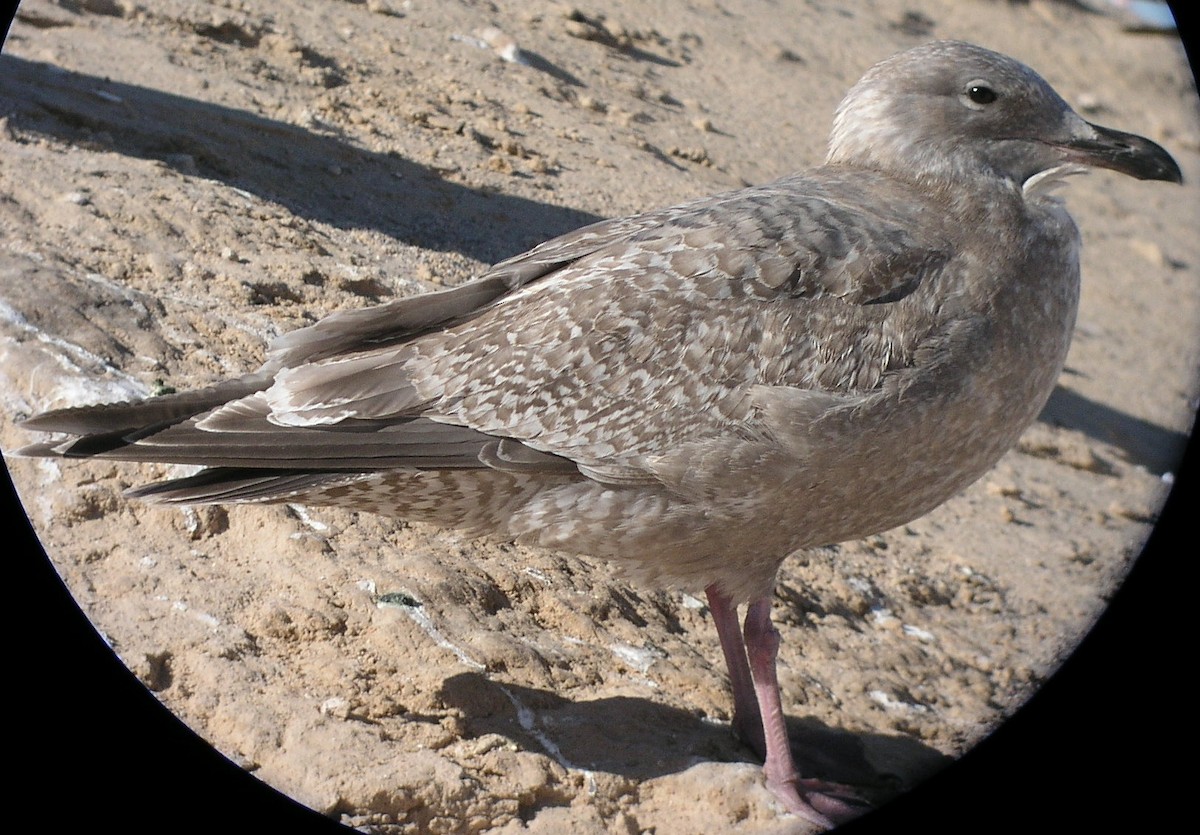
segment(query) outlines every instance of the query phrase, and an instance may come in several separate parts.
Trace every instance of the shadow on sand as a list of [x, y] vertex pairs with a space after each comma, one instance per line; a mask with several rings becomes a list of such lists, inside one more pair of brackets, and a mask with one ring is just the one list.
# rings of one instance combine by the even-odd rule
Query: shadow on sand
[[507, 195], [478, 190], [443, 180], [436, 171], [393, 154], [370, 152], [342, 139], [242, 111], [142, 87], [64, 70], [54, 66], [5, 55], [0, 56], [0, 114], [14, 127], [75, 144], [161, 162], [181, 172], [216, 180], [282, 205], [298, 216], [345, 229], [373, 229], [412, 245], [437, 251], [455, 251], [488, 264], [518, 253], [542, 241], [600, 219], [597, 215]]

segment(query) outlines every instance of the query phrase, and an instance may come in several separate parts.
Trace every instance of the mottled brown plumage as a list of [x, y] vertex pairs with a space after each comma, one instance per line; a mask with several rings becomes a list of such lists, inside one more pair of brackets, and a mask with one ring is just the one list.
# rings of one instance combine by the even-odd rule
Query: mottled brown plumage
[[[794, 777], [778, 703], [769, 601], [778, 565], [792, 550], [873, 534], [920, 516], [978, 478], [1011, 446], [1045, 403], [1064, 361], [1078, 301], [1078, 230], [1049, 188], [1084, 164], [1107, 166], [1141, 178], [1180, 179], [1167, 153], [1146, 140], [1087, 124], [1033, 72], [1010, 59], [967, 44], [939, 42], [904, 53], [871, 70], [839, 107], [826, 165], [773, 183], [583, 228], [497, 265], [472, 283], [447, 291], [335, 316], [276, 341], [262, 370], [211, 389], [136, 403], [54, 411], [26, 421], [27, 428], [79, 436], [27, 448], [26, 453], [203, 464], [200, 475], [136, 490], [137, 497], [174, 503], [283, 501], [341, 506], [430, 522], [614, 560], [639, 581], [707, 590], [729, 664], [739, 729], [767, 756], [767, 780], [790, 808], [819, 822], [848, 808]], [[735, 606], [751, 600], [743, 644]]]

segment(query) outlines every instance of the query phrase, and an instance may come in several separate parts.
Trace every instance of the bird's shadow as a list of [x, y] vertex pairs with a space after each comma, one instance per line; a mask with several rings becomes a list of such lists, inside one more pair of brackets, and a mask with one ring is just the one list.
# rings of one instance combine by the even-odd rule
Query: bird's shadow
[[[547, 753], [566, 766], [618, 775], [640, 781], [681, 772], [701, 761], [757, 762], [754, 753], [736, 738], [728, 725], [709, 722], [690, 712], [642, 698], [622, 696], [573, 701], [551, 691], [495, 681], [476, 673], [462, 673], [445, 680], [439, 696], [443, 704], [461, 711], [471, 737], [495, 734], [510, 739], [524, 750]], [[907, 736], [847, 732], [811, 719], [788, 719], [789, 734], [798, 769], [805, 776], [852, 786], [873, 803], [881, 803], [911, 788], [952, 762], [951, 758]]]
[[52, 137], [64, 142], [161, 162], [181, 172], [216, 180], [284, 206], [295, 215], [345, 229], [373, 229], [416, 247], [455, 252], [492, 264], [554, 236], [600, 219], [594, 214], [469, 187], [446, 180], [436, 170], [393, 153], [371, 152], [334, 135], [332, 129], [319, 132], [244, 111], [135, 85], [114, 81], [8, 55], [0, 55], [0, 116], [14, 129]]
[[1110, 444], [1120, 449], [1128, 461], [1158, 475], [1176, 471], [1181, 464], [1188, 440], [1186, 433], [1168, 429], [1085, 397], [1059, 384], [1054, 390], [1039, 418], [1041, 422], [1079, 431], [1099, 441]]

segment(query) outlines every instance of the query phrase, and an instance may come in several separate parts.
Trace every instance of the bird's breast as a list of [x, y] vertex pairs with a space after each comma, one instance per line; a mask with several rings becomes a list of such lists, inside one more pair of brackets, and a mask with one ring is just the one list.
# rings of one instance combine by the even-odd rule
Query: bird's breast
[[1057, 227], [1036, 226], [1008, 246], [965, 251], [957, 268], [966, 272], [975, 292], [965, 292], [954, 318], [941, 324], [914, 353], [913, 364], [889, 377], [858, 407], [832, 411], [809, 428], [799, 455], [782, 450], [776, 465], [780, 492], [793, 507], [797, 547], [831, 543], [889, 529], [923, 515], [978, 479], [1010, 448], [1043, 408], [1062, 370], [1075, 321], [1079, 295], [1078, 238], [1066, 213]]

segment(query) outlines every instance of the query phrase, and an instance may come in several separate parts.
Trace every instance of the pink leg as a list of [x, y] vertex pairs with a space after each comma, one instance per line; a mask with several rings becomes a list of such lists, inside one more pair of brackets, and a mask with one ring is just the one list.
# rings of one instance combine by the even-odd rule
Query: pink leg
[[737, 609], [729, 597], [720, 592], [715, 585], [710, 585], [705, 591], [727, 665], [734, 701], [733, 727], [738, 736], [753, 748], [759, 757], [766, 758], [766, 752], [761, 715], [740, 626], [737, 615]]
[[751, 602], [746, 615], [744, 633], [750, 671], [762, 719], [766, 752], [764, 769], [767, 785], [790, 811], [818, 825], [830, 828], [834, 825], [831, 819], [848, 819], [862, 813], [863, 809], [820, 791], [839, 787], [800, 779], [791, 753], [776, 671], [776, 660], [780, 637], [770, 620], [771, 597], [762, 597]]

